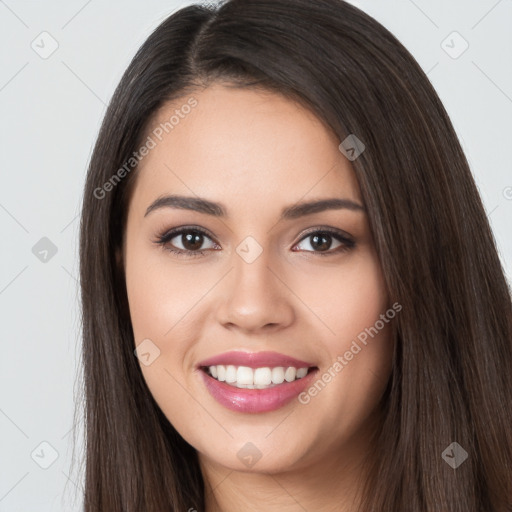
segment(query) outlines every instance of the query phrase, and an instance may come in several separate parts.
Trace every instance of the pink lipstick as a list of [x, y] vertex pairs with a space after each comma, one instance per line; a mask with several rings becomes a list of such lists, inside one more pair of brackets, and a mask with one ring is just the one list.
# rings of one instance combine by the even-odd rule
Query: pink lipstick
[[201, 362], [197, 367], [200, 371], [205, 386], [212, 397], [219, 403], [230, 410], [247, 413], [259, 413], [272, 411], [283, 407], [296, 397], [313, 382], [318, 368], [311, 363], [288, 356], [274, 352], [260, 352], [252, 353], [240, 351], [235, 351], [212, 357]]
[[252, 368], [267, 367], [278, 367], [276, 366], [301, 368], [315, 366], [311, 363], [307, 362], [275, 352], [268, 351], [258, 352], [254, 352], [232, 351], [212, 357], [199, 363], [197, 367], [207, 367], [220, 364], [225, 365], [244, 366]]

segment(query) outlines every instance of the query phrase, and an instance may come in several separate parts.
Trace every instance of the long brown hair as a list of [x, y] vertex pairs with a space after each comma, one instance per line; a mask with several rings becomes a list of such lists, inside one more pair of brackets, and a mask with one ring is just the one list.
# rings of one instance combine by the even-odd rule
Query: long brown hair
[[[80, 243], [86, 443], [85, 511], [134, 512], [205, 510], [205, 487], [195, 449], [180, 436], [156, 404], [145, 382], [136, 359], [123, 271], [114, 256], [122, 243], [128, 195], [136, 174], [136, 166], [119, 173], [139, 147], [151, 118], [163, 104], [221, 79], [240, 87], [262, 87], [302, 102], [331, 128], [340, 141], [354, 133], [367, 148], [352, 164], [359, 182], [391, 302], [400, 303], [392, 374], [383, 401], [384, 418], [374, 441], [379, 450], [373, 454], [361, 511], [390, 512], [500, 512], [512, 509], [512, 315], [511, 297], [485, 212], [466, 159], [451, 122], [433, 87], [413, 57], [388, 30], [357, 8], [340, 0], [230, 0], [216, 7], [195, 5], [183, 8], [165, 20], [144, 43], [125, 72], [110, 102], [92, 155], [84, 191]], [[441, 455], [455, 441], [468, 453], [468, 458], [454, 470]]]

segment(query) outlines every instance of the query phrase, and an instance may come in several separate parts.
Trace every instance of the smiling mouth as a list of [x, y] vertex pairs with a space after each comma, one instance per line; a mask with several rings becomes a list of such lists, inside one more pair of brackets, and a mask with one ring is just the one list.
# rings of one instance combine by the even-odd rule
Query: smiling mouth
[[319, 369], [315, 366], [307, 367], [282, 366], [253, 368], [245, 366], [225, 365], [201, 366], [200, 369], [217, 381], [236, 388], [253, 389], [266, 389], [287, 384], [303, 378], [314, 370]]

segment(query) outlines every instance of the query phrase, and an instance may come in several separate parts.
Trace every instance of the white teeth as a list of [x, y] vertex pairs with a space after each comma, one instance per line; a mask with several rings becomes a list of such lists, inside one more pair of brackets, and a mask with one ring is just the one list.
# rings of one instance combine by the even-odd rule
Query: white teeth
[[269, 385], [273, 382], [271, 378], [272, 374], [271, 370], [269, 367], [259, 368], [254, 370], [254, 385], [265, 386]]
[[292, 382], [294, 379], [295, 381], [296, 373], [296, 369], [292, 367], [288, 367], [286, 371], [285, 372], [285, 380], [288, 382]]
[[226, 371], [225, 366], [221, 365], [219, 365], [215, 368], [217, 368], [217, 379], [222, 382], [226, 380]]
[[301, 368], [297, 369], [296, 377], [298, 378], [302, 378], [307, 375], [308, 370], [307, 368]]
[[232, 365], [228, 365], [226, 368], [226, 383], [233, 383], [237, 381], [237, 371], [236, 367]]
[[290, 382], [305, 377], [308, 372], [308, 368], [282, 367], [263, 367], [254, 369], [249, 367], [229, 365], [215, 365], [209, 367], [210, 375], [218, 380], [240, 388], [257, 389], [263, 389], [281, 384], [285, 381]]
[[[285, 373], [283, 367], [277, 367], [272, 369], [272, 382], [276, 384], [280, 384], [284, 382]], [[307, 373], [307, 368], [306, 371]]]
[[251, 385], [254, 383], [253, 380], [253, 373], [252, 369], [248, 367], [240, 366], [237, 370], [237, 384], [246, 385]]

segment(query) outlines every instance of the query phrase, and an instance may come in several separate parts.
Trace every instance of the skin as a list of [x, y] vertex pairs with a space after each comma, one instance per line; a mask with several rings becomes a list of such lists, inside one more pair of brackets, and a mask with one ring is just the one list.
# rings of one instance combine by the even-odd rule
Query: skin
[[[197, 450], [206, 487], [207, 511], [304, 511], [353, 511], [364, 472], [361, 465], [364, 455], [373, 451], [368, 438], [379, 419], [379, 405], [391, 372], [392, 342], [388, 323], [307, 405], [294, 401], [275, 411], [253, 415], [224, 409], [207, 391], [195, 365], [206, 358], [233, 350], [253, 352], [271, 350], [314, 363], [322, 374], [351, 347], [353, 340], [391, 308], [365, 210], [333, 209], [290, 220], [278, 220], [282, 209], [298, 202], [335, 197], [348, 199], [363, 205], [356, 177], [348, 159], [338, 150], [340, 140], [309, 110], [276, 93], [252, 89], [239, 89], [218, 82], [193, 94], [199, 103], [142, 160], [129, 206], [123, 251], [123, 258], [135, 345], [149, 338], [161, 353], [149, 366], [139, 363], [144, 377], [158, 405], [183, 438]], [[201, 227], [212, 235], [203, 239], [204, 255], [179, 257], [154, 242], [162, 233], [181, 226]], [[163, 207], [144, 216], [150, 203], [166, 193], [199, 197], [222, 203], [229, 215], [223, 219], [191, 210]], [[340, 243], [334, 236], [324, 249], [315, 246], [309, 228], [341, 229], [355, 240], [355, 247], [339, 252]], [[250, 265], [235, 250], [247, 236], [253, 236], [264, 252]], [[248, 441], [260, 451], [261, 459], [249, 469], [236, 455]], [[189, 96], [163, 106], [152, 121], [151, 128], [166, 120], [188, 100]], [[192, 246], [179, 234], [167, 244], [186, 251]]]

